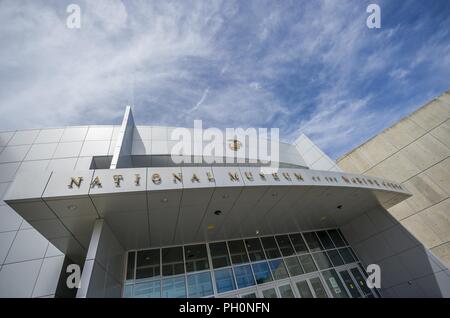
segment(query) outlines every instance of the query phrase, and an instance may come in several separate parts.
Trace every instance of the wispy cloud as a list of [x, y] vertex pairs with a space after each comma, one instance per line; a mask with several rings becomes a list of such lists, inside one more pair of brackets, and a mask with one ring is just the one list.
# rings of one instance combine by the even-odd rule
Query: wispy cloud
[[[225, 127], [248, 126], [280, 127], [282, 138], [291, 142], [303, 131], [335, 158], [371, 136], [430, 98], [450, 87], [450, 38], [448, 29], [450, 6], [446, 1], [425, 4], [420, 1], [380, 1], [383, 20], [381, 30], [368, 30], [365, 24], [367, 15], [364, 3], [352, 1], [143, 1], [104, 0], [79, 1], [82, 11], [82, 27], [78, 30], [68, 29], [65, 24], [67, 5], [73, 1], [23, 1], [5, 0], [0, 2], [0, 69], [1, 129], [119, 122], [125, 105], [133, 102], [137, 123], [185, 126], [192, 126], [194, 119], [203, 119], [205, 126]], [[420, 24], [415, 17], [419, 12]]]

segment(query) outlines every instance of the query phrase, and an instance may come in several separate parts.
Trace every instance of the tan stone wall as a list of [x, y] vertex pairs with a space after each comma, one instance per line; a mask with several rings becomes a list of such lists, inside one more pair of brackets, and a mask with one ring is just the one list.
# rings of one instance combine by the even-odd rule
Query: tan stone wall
[[414, 195], [410, 198], [388, 210], [390, 214], [416, 237], [423, 245], [431, 250], [446, 266], [450, 268], [450, 91], [449, 91], [424, 106], [396, 124], [339, 159], [338, 164], [344, 171], [358, 173], [387, 178], [401, 183]]

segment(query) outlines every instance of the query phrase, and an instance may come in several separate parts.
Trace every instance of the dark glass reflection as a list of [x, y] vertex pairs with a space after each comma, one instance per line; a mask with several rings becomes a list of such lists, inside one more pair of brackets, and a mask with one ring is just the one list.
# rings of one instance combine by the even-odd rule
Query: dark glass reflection
[[306, 254], [304, 255], [300, 255], [299, 258], [305, 272], [307, 273], [317, 271], [317, 269], [312, 258], [310, 254]]
[[306, 244], [303, 239], [300, 233], [296, 234], [290, 234], [289, 236], [296, 252], [299, 254], [306, 253], [308, 253], [308, 250]]
[[344, 264], [344, 262], [339, 254], [337, 250], [329, 250], [331, 251], [327, 251], [327, 255], [328, 255], [334, 267], [335, 266], [339, 266]]
[[127, 267], [126, 280], [132, 280], [134, 279], [134, 275], [135, 261], [136, 253], [134, 252], [129, 252], [128, 254], [127, 263]]
[[163, 276], [169, 276], [174, 275], [181, 274], [185, 272], [184, 268], [183, 253], [182, 247], [173, 247], [167, 248], [162, 249], [162, 268]]
[[207, 253], [206, 246], [205, 244], [198, 244], [196, 245], [191, 245], [183, 247], [185, 251], [186, 267], [187, 272], [199, 271], [209, 269], [209, 265]]
[[249, 239], [245, 240], [245, 242], [249, 256], [251, 261], [256, 261], [265, 260], [265, 256], [260, 242], [258, 238], [254, 238], [256, 239]]
[[273, 260], [269, 262], [270, 267], [272, 271], [273, 275], [276, 280], [281, 279], [283, 279], [289, 277], [288, 273], [287, 272], [286, 267], [283, 260], [281, 259], [276, 259], [278, 260]]
[[328, 235], [326, 231], [318, 231], [320, 232], [316, 232], [316, 233], [319, 238], [322, 245], [325, 249], [331, 249], [335, 248], [334, 244], [333, 243]]
[[304, 274], [304, 272], [296, 256], [294, 256], [292, 257], [286, 258], [285, 261], [288, 271], [291, 276], [294, 276]]
[[257, 284], [261, 284], [272, 281], [272, 276], [268, 266], [267, 262], [263, 262], [259, 263], [253, 263], [252, 266], [255, 277]]
[[329, 230], [327, 231], [334, 243], [336, 247], [343, 247], [346, 245], [344, 241], [339, 234], [340, 233], [336, 230]]
[[244, 263], [249, 262], [249, 259], [247, 253], [245, 249], [244, 242], [241, 240], [238, 240], [234, 241], [228, 241], [228, 245], [231, 257], [232, 263], [235, 264], [240, 264]]
[[151, 250], [138, 251], [137, 254], [136, 277], [136, 279], [140, 279], [160, 276], [160, 249], [155, 249]]
[[338, 250], [343, 259], [344, 259], [345, 263], [351, 263], [356, 261], [353, 257], [353, 256], [349, 249], [347, 248], [342, 248]]
[[310, 232], [308, 233], [304, 233], [303, 235], [309, 247], [309, 248], [312, 252], [317, 251], [323, 250], [323, 248], [315, 233], [314, 232]]
[[231, 263], [226, 242], [218, 242], [216, 243], [210, 243], [209, 245], [213, 268], [219, 268], [229, 266], [231, 265]]
[[288, 235], [280, 235], [275, 237], [278, 244], [281, 252], [283, 256], [289, 256], [294, 254], [294, 250], [290, 241]]
[[332, 267], [332, 265], [328, 257], [325, 253], [321, 252], [316, 253], [312, 254], [314, 259], [316, 262], [320, 270], [321, 269], [326, 269]]
[[281, 254], [279, 250], [276, 242], [274, 238], [275, 237], [262, 237], [261, 240], [262, 243], [267, 256], [270, 259], [281, 257]]

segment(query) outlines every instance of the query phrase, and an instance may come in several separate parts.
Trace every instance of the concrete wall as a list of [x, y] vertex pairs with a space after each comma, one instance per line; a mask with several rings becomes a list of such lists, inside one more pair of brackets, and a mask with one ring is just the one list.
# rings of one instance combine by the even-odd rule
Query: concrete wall
[[388, 178], [401, 183], [414, 195], [410, 198], [390, 209], [389, 213], [416, 237], [425, 247], [430, 249], [446, 266], [450, 268], [450, 91], [448, 91], [372, 139], [340, 158], [338, 163], [344, 171], [359, 173]]
[[342, 231], [364, 266], [371, 264], [379, 264], [381, 271], [381, 293], [383, 297], [450, 297], [450, 272], [445, 265], [431, 253], [416, 239], [387, 211], [380, 206], [356, 218], [341, 228]]

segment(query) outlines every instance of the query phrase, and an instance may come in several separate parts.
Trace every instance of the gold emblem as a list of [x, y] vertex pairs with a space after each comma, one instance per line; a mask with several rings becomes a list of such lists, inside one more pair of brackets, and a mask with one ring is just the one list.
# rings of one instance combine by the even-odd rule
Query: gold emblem
[[235, 139], [231, 140], [228, 141], [230, 141], [229, 146], [230, 149], [234, 151], [236, 151], [240, 149], [242, 145], [242, 144], [239, 140]]

